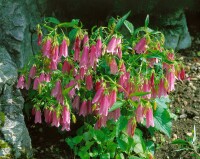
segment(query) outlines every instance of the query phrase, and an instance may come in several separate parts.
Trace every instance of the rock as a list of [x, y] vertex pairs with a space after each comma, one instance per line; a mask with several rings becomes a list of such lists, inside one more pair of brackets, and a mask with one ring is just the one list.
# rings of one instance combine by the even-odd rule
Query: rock
[[[0, 150], [0, 158], [5, 158], [3, 157], [10, 155], [14, 156], [10, 158], [21, 158], [22, 153], [23, 154], [30, 158], [32, 155], [31, 144], [31, 140], [27, 129], [25, 124], [22, 110], [24, 106], [24, 100], [20, 92], [16, 87], [16, 83], [18, 74], [18, 68], [23, 67], [33, 54], [32, 46], [32, 42], [37, 40], [32, 38], [34, 33], [34, 29], [35, 25], [39, 22], [40, 18], [40, 13], [38, 9], [37, 2], [33, 0], [23, 0], [17, 1], [13, 0], [5, 1], [0, 0], [0, 32], [1, 30], [0, 39], [0, 113], [5, 114], [5, 119], [3, 127], [0, 127], [0, 139], [1, 140], [9, 144], [12, 149], [6, 148]], [[9, 154], [12, 152], [14, 154]]]
[[186, 19], [185, 15], [183, 10], [179, 10], [172, 13], [164, 15], [160, 18], [160, 23], [162, 27], [163, 25], [163, 32], [165, 36], [165, 45], [167, 48], [171, 48], [177, 50], [183, 49], [187, 48], [191, 46], [191, 39], [190, 34], [188, 30]]
[[183, 114], [178, 117], [181, 119], [187, 118], [187, 114]]

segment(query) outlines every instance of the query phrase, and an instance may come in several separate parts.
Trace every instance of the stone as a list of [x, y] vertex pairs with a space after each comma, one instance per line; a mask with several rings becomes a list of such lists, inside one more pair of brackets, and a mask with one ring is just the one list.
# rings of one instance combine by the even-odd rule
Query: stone
[[[16, 88], [16, 84], [18, 75], [18, 69], [24, 66], [34, 53], [32, 43], [37, 40], [32, 37], [36, 37], [35, 27], [37, 23], [39, 23], [41, 19], [41, 14], [38, 5], [41, 5], [34, 0], [19, 0], [21, 1], [11, 0], [8, 1], [4, 0], [0, 0], [0, 41], [0, 113], [5, 115], [5, 119], [4, 123], [0, 128], [0, 141], [7, 143], [11, 147], [1, 148], [0, 146], [0, 159], [9, 156], [13, 159], [18, 158], [22, 158], [22, 155], [25, 155], [30, 158], [32, 157], [32, 151], [31, 140], [27, 129], [25, 124], [22, 110], [24, 106], [24, 100], [19, 89]], [[43, 5], [46, 0], [42, 0]], [[2, 120], [0, 123], [2, 124]]]
[[185, 49], [191, 46], [191, 38], [190, 34], [188, 30], [186, 18], [183, 10], [177, 10], [177, 11], [167, 14], [161, 15], [161, 18], [158, 19], [161, 26], [162, 29], [163, 27], [163, 32], [165, 36], [165, 44], [166, 48], [171, 48], [175, 50]]

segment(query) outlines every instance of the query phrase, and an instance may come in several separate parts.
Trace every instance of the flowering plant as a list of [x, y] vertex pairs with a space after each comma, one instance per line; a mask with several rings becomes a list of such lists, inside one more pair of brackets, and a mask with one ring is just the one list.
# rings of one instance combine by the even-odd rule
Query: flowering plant
[[[62, 130], [70, 131], [71, 120], [75, 123], [79, 116], [87, 117], [86, 121], [98, 129], [105, 127], [108, 120], [113, 120], [117, 122], [120, 116], [122, 116], [127, 119], [126, 128], [126, 134], [133, 136], [138, 123], [145, 124], [147, 128], [157, 126], [154, 121], [154, 114], [160, 104], [157, 100], [167, 97], [168, 93], [174, 90], [175, 79], [184, 80], [184, 70], [183, 65], [175, 61], [174, 50], [168, 50], [164, 48], [164, 37], [162, 33], [148, 28], [148, 16], [145, 22], [145, 26], [134, 30], [133, 24], [126, 20], [130, 13], [128, 13], [120, 19], [111, 18], [107, 27], [93, 27], [90, 32], [82, 28], [82, 24], [77, 19], [70, 22], [60, 23], [56, 18], [48, 18], [45, 23], [37, 26], [38, 34], [38, 44], [41, 48], [41, 52], [36, 55], [32, 63], [31, 63], [21, 71], [18, 82], [17, 87], [21, 89], [25, 89], [29, 90], [34, 105], [31, 113], [35, 116], [35, 123], [41, 123], [43, 113], [45, 122], [57, 127], [61, 126]], [[124, 26], [125, 31], [121, 31]]]

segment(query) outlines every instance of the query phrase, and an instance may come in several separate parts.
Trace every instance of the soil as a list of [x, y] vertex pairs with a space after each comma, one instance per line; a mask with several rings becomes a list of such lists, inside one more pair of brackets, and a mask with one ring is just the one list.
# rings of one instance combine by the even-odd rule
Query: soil
[[[155, 152], [155, 159], [198, 159], [191, 156], [192, 151], [174, 151], [180, 148], [175, 145], [172, 145], [171, 142], [176, 139], [186, 139], [187, 136], [191, 136], [195, 125], [196, 128], [197, 138], [200, 142], [200, 34], [199, 29], [197, 33], [196, 27], [190, 27], [191, 32], [192, 36], [192, 47], [188, 49], [181, 51], [177, 55], [180, 60], [182, 60], [186, 67], [186, 75], [187, 79], [184, 81], [178, 81], [176, 84], [176, 90], [170, 94], [171, 102], [169, 106], [171, 111], [176, 115], [174, 122], [173, 120], [172, 134], [170, 139], [164, 135], [159, 133], [155, 135], [153, 139], [155, 142], [156, 151]], [[74, 134], [66, 133], [58, 133], [58, 129], [52, 127], [48, 127], [46, 124], [42, 125], [38, 124], [34, 125], [32, 121], [28, 121], [27, 125], [29, 130], [30, 135], [32, 139], [32, 144], [34, 152], [34, 159], [67, 159], [72, 158], [68, 156], [73, 156], [73, 153], [67, 145], [65, 141], [66, 137]]]

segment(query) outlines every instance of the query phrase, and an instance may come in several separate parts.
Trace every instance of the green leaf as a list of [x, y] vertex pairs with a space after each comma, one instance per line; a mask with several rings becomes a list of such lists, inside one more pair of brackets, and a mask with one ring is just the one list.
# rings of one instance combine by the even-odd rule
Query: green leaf
[[74, 19], [70, 22], [67, 22], [59, 24], [58, 26], [61, 27], [76, 27], [78, 25], [79, 21], [79, 19]]
[[175, 139], [177, 140], [174, 140], [170, 143], [174, 144], [183, 145], [188, 145], [188, 142], [184, 140], [180, 139]]
[[77, 136], [72, 139], [72, 140], [75, 145], [79, 144], [82, 140], [83, 138], [83, 136]]
[[116, 155], [116, 159], [124, 159], [124, 157], [123, 153], [118, 154]]
[[121, 107], [122, 107], [125, 102], [126, 101], [119, 101], [115, 102], [111, 108], [110, 107], [109, 112], [111, 112]]
[[150, 92], [134, 92], [136, 93], [132, 93], [131, 92], [130, 97], [137, 96], [144, 96], [148, 94], [150, 94]]
[[53, 17], [48, 17], [44, 19], [46, 20], [44, 21], [50, 22], [55, 24], [59, 24], [61, 22], [59, 20]]
[[115, 27], [115, 31], [118, 31], [121, 27], [126, 19], [127, 19], [131, 12], [130, 10], [128, 13], [123, 16], [123, 17], [119, 19]]
[[126, 117], [122, 116], [120, 116], [120, 117], [117, 123], [118, 123], [117, 126], [116, 130], [117, 132], [117, 137], [119, 133], [125, 128], [126, 128], [128, 121], [128, 119]]
[[136, 156], [130, 156], [129, 159], [142, 159]]
[[76, 29], [72, 29], [69, 33], [69, 38], [72, 42], [74, 39], [75, 41], [76, 35], [79, 29], [75, 28]]
[[100, 157], [100, 159], [110, 159], [110, 153], [105, 153], [107, 154], [102, 154]]
[[98, 142], [96, 143], [101, 144], [103, 141], [104, 143], [105, 138], [104, 133], [100, 130], [94, 130], [93, 133], [93, 138]]
[[74, 144], [72, 140], [72, 138], [66, 138], [65, 140], [72, 150], [74, 148]]
[[127, 143], [121, 139], [117, 137], [116, 140], [117, 138], [117, 142], [121, 150], [126, 152], [127, 148]]
[[168, 111], [168, 110], [161, 107], [158, 107], [154, 114], [154, 121], [155, 129], [156, 129], [162, 132], [168, 136], [169, 137], [170, 137], [172, 124], [169, 112]]
[[78, 154], [79, 155], [81, 159], [90, 159], [90, 156], [88, 152], [86, 151], [79, 151]]
[[150, 154], [154, 154], [155, 150], [155, 146], [154, 142], [149, 140], [149, 141], [146, 142], [146, 147], [149, 151], [150, 152], [152, 153]]
[[131, 35], [134, 33], [134, 27], [132, 23], [127, 20], [126, 21], [125, 19], [124, 24], [128, 30]]
[[117, 146], [118, 145], [113, 142], [108, 142], [107, 145], [107, 151], [110, 153], [110, 157], [113, 158], [114, 158]]
[[156, 98], [155, 100], [156, 102], [158, 107], [161, 107], [166, 109], [169, 107], [165, 104], [167, 103], [171, 102], [170, 101], [168, 97], [162, 97], [160, 98]]
[[145, 27], [148, 27], [149, 23], [149, 15], [147, 15], [145, 21]]

